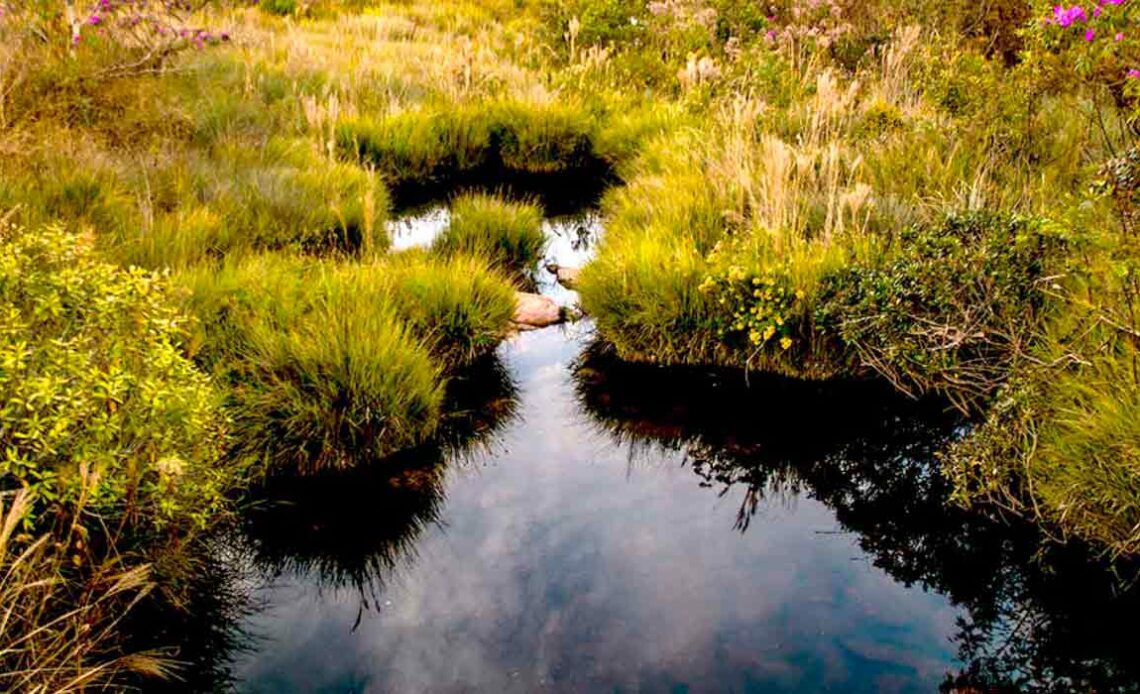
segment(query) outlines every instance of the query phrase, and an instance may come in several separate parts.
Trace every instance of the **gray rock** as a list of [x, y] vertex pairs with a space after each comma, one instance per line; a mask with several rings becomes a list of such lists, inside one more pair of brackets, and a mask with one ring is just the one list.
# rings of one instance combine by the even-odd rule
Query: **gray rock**
[[537, 294], [522, 292], [516, 292], [516, 304], [513, 321], [520, 330], [541, 328], [563, 322], [564, 318], [563, 312], [557, 303], [548, 297]]

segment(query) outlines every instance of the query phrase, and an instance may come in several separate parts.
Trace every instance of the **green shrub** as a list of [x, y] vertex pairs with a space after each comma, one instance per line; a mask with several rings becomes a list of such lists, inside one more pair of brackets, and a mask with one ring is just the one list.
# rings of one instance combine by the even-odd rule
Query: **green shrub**
[[542, 229], [542, 210], [535, 204], [509, 201], [495, 196], [480, 194], [458, 196], [451, 204], [451, 216], [449, 225], [435, 240], [432, 247], [434, 252], [446, 256], [465, 254], [480, 258], [516, 276], [527, 276], [533, 272], [545, 253], [547, 241]]
[[210, 381], [182, 354], [183, 318], [171, 305], [163, 279], [140, 269], [122, 270], [98, 261], [84, 242], [54, 226], [31, 231], [13, 228], [0, 229], [0, 446], [6, 452], [0, 466], [0, 486], [32, 488], [41, 504], [67, 515], [84, 497], [86, 511], [110, 525], [124, 519], [144, 529], [202, 528], [227, 507], [223, 495], [233, 480], [233, 470], [218, 463], [223, 443], [223, 421]]
[[849, 266], [826, 277], [815, 317], [819, 328], [839, 337], [844, 347], [906, 392], [939, 391], [969, 410], [1000, 386], [1026, 341], [1039, 324], [1046, 296], [1042, 282], [1060, 247], [1043, 224], [1020, 217], [973, 213], [949, 216], [942, 226], [909, 228], [895, 240], [893, 252]]
[[260, 0], [259, 7], [264, 11], [273, 14], [284, 16], [295, 14], [297, 7], [296, 0]]

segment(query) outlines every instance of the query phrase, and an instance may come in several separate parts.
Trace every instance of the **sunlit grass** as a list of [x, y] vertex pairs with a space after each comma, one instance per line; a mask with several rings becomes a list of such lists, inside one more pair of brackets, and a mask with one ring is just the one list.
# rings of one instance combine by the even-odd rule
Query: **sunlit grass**
[[542, 211], [536, 204], [509, 201], [499, 197], [482, 194], [469, 194], [455, 198], [451, 204], [450, 222], [447, 227], [433, 243], [432, 250], [445, 256], [468, 255], [487, 259], [492, 264], [515, 276], [524, 277], [533, 273], [544, 254], [547, 242], [542, 226]]

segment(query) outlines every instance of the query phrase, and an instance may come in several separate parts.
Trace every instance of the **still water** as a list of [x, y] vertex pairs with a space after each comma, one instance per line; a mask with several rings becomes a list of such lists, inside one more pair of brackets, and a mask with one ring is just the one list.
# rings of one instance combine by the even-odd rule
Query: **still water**
[[788, 489], [759, 501], [746, 531], [741, 532], [738, 514], [749, 502], [747, 485], [709, 489], [695, 473], [687, 451], [648, 444], [610, 432], [583, 413], [572, 376], [572, 364], [582, 348], [582, 329], [525, 333], [503, 349], [502, 357], [518, 381], [519, 413], [480, 454], [447, 468], [426, 494], [440, 497], [420, 510], [428, 516], [411, 522], [400, 554], [373, 574], [330, 580], [325, 566], [301, 566], [282, 572], [264, 597], [268, 607], [250, 620], [249, 628], [270, 640], [235, 666], [244, 691], [532, 691], [540, 688], [597, 690], [814, 691], [832, 686], [848, 691], [932, 691], [955, 663], [954, 628], [959, 613], [945, 596], [896, 582], [867, 555], [824, 503]]
[[[905, 401], [875, 383], [808, 384], [763, 376], [622, 364], [596, 342], [588, 321], [517, 335], [486, 362], [456, 380], [451, 392], [458, 425], [441, 445], [349, 472], [269, 481], [218, 555], [229, 576], [238, 576], [244, 606], [225, 629], [240, 645], [210, 655], [206, 669], [240, 692], [516, 692], [545, 691], [930, 692], [973, 684], [1055, 691], [1091, 683], [1100, 691], [1130, 691], [1137, 668], [1130, 643], [1111, 640], [1111, 629], [1133, 625], [1138, 602], [1081, 559], [1073, 570], [1044, 570], [1033, 558], [1037, 541], [1027, 530], [949, 507], [935, 454], [965, 426], [940, 403]], [[552, 261], [581, 265], [601, 228], [593, 215], [548, 220]], [[424, 244], [446, 223], [446, 209], [431, 208], [392, 232], [399, 248]], [[541, 272], [538, 287], [565, 304], [576, 298]]]

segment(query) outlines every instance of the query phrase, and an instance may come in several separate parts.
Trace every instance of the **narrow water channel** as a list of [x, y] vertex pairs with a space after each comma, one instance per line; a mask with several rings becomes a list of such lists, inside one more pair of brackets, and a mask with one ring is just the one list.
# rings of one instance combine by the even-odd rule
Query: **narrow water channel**
[[[985, 681], [1047, 686], [1083, 672], [1127, 682], [1137, 669], [1100, 632], [1137, 611], [1134, 598], [1111, 593], [1068, 611], [1073, 587], [1031, 567], [1033, 539], [1021, 541], [1019, 529], [949, 507], [935, 452], [964, 426], [939, 403], [909, 403], [876, 383], [806, 384], [759, 376], [621, 364], [597, 344], [589, 321], [517, 335], [492, 360], [457, 384], [473, 425], [450, 444], [404, 456], [387, 467], [282, 481], [245, 515], [240, 531], [222, 554], [244, 576], [253, 599], [233, 627], [245, 644], [225, 657], [226, 677], [241, 692], [339, 692], [580, 691], [933, 692], [961, 672]], [[600, 229], [596, 215], [549, 219], [552, 261], [580, 266]], [[397, 248], [424, 244], [446, 221], [446, 208], [431, 208], [393, 228]], [[539, 288], [565, 304], [576, 298], [543, 273]]]

